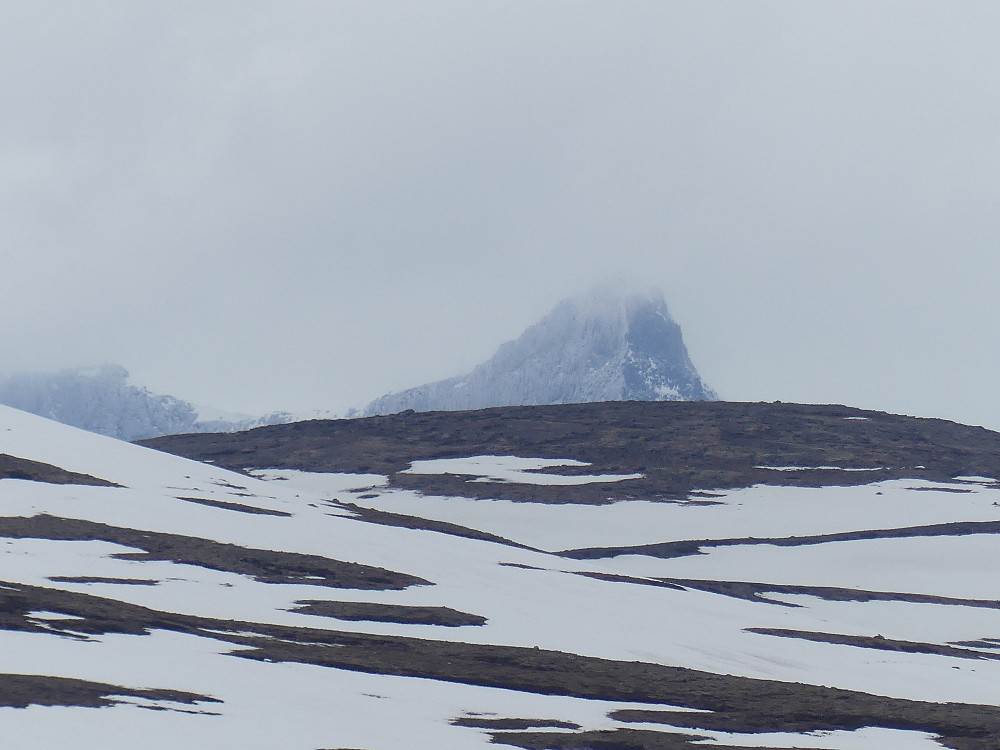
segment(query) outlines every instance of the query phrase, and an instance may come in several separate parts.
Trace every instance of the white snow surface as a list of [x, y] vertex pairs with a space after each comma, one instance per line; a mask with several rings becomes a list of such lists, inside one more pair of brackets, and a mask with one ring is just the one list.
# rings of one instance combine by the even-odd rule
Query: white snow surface
[[[969, 521], [1000, 521], [1000, 490], [990, 478], [968, 478], [946, 485], [909, 480], [816, 489], [760, 486], [718, 494], [712, 503], [621, 502], [602, 506], [546, 505], [432, 496], [387, 487], [386, 477], [268, 470], [253, 478], [146, 449], [0, 407], [0, 452], [113, 481], [121, 487], [55, 485], [16, 479], [0, 479], [0, 516], [51, 515], [133, 529], [179, 534], [256, 548], [313, 554], [409, 573], [433, 583], [397, 591], [335, 589], [307, 583], [275, 584], [195, 565], [114, 556], [134, 549], [110, 542], [0, 538], [0, 586], [23, 584], [98, 595], [163, 611], [215, 618], [476, 643], [536, 647], [589, 656], [687, 667], [716, 673], [838, 687], [915, 700], [1000, 704], [1000, 661], [874, 649], [747, 632], [747, 628], [774, 628], [914, 641], [940, 646], [1000, 636], [1000, 610], [959, 600], [1000, 600], [1000, 546], [993, 535], [886, 538], [786, 546], [742, 541]], [[637, 706], [285, 663], [271, 663], [229, 656], [237, 647], [215, 638], [157, 630], [148, 635], [67, 636], [75, 621], [64, 612], [33, 611], [39, 632], [0, 631], [0, 674], [60, 675], [134, 688], [170, 688], [215, 697], [221, 703], [161, 704], [131, 697], [111, 708], [39, 707], [0, 709], [6, 741], [19, 748], [275, 748], [361, 747], [385, 750], [493, 747], [485, 730], [451, 726], [451, 719], [472, 714], [517, 718], [556, 718], [594, 729], [628, 726], [607, 717], [610, 711]], [[454, 627], [343, 620], [289, 611], [304, 598], [445, 607], [487, 617], [487, 625]], [[923, 733], [866, 728], [823, 735], [731, 735], [701, 731], [706, 743], [754, 747], [921, 750], [938, 746]], [[952, 603], [829, 600], [808, 592], [742, 600], [693, 588], [650, 585], [656, 577], [836, 587], [949, 597]], [[473, 456], [445, 463], [419, 462], [411, 471], [446, 471], [504, 482], [564, 476], [537, 471], [557, 466], [586, 467], [579, 461]], [[430, 531], [361, 522], [336, 501], [466, 526], [534, 548], [526, 549]], [[553, 555], [557, 550], [653, 544], [681, 540], [737, 540], [688, 556], [663, 559], [640, 553], [582, 561]], [[185, 501], [191, 496], [291, 514], [261, 515]], [[587, 572], [634, 577], [625, 583], [578, 575]], [[658, 731], [691, 731], [649, 724]]]
[[415, 461], [400, 473], [427, 474], [447, 474], [477, 477], [471, 481], [504, 482], [526, 484], [571, 486], [584, 484], [614, 482], [642, 478], [642, 473], [625, 474], [569, 475], [542, 472], [543, 469], [555, 467], [584, 467], [591, 464], [571, 459], [552, 459], [482, 455], [473, 457], [436, 459]]

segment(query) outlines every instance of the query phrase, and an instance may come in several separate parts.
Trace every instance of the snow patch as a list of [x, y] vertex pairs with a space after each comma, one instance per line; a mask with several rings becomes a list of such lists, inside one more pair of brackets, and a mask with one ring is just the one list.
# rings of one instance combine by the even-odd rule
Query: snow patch
[[570, 459], [552, 459], [483, 455], [464, 458], [433, 459], [412, 462], [409, 468], [399, 473], [422, 474], [445, 474], [476, 477], [475, 482], [503, 482], [542, 485], [564, 485], [568, 486], [595, 483], [615, 482], [643, 478], [642, 473], [624, 474], [577, 475], [545, 474], [538, 470], [555, 467], [585, 467], [591, 464]]

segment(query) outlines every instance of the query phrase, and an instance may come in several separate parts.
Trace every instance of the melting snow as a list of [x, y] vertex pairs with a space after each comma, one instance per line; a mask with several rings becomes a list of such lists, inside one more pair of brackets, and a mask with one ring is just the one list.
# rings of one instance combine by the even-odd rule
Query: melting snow
[[85, 618], [75, 615], [60, 612], [40, 611], [35, 611], [27, 614], [27, 617], [31, 619], [47, 621], [68, 620], [80, 620]]
[[589, 463], [568, 459], [525, 458], [513, 456], [495, 456], [485, 455], [462, 458], [434, 459], [413, 462], [410, 467], [400, 473], [425, 474], [447, 474], [478, 477], [475, 481], [498, 482], [545, 485], [577, 485], [602, 482], [614, 482], [642, 478], [642, 473], [624, 474], [581, 475], [544, 474], [538, 470], [555, 467], [586, 467]]
[[[795, 546], [749, 543], [748, 539], [896, 528], [947, 522], [1000, 520], [1000, 492], [993, 479], [962, 477], [969, 494], [946, 493], [949, 485], [894, 480], [856, 487], [798, 488], [760, 486], [718, 494], [713, 505], [625, 502], [604, 506], [554, 506], [427, 496], [386, 487], [385, 477], [268, 470], [258, 478], [239, 475], [0, 409], [0, 450], [117, 482], [122, 488], [51, 485], [14, 479], [0, 480], [0, 513], [9, 517], [41, 514], [352, 561], [409, 573], [434, 583], [396, 592], [333, 589], [308, 583], [270, 584], [232, 573], [167, 561], [115, 558], [136, 549], [106, 542], [0, 538], [2, 581], [96, 594], [164, 611], [226, 619], [479, 643], [531, 646], [605, 658], [682, 666], [733, 675], [826, 685], [921, 700], [1000, 704], [1000, 661], [855, 647], [747, 632], [749, 627], [874, 636], [942, 645], [1000, 635], [1000, 609], [916, 602], [825, 600], [816, 591], [742, 599], [699, 590], [607, 581], [579, 575], [586, 572], [651, 580], [657, 577], [790, 584], [1000, 600], [1000, 546], [995, 535], [889, 538]], [[592, 729], [620, 727], [606, 715], [629, 704], [529, 694], [509, 690], [235, 658], [226, 654], [240, 648], [210, 637], [156, 630], [148, 636], [100, 635], [81, 640], [46, 633], [0, 630], [0, 673], [57, 675], [127, 686], [186, 690], [224, 701], [190, 706], [134, 699], [111, 709], [57, 708], [0, 709], [5, 739], [21, 748], [228, 747], [258, 748], [375, 747], [385, 750], [494, 747], [483, 730], [450, 726], [450, 719], [472, 713], [514, 717], [556, 717]], [[704, 548], [704, 554], [662, 559], [635, 553], [586, 561], [423, 530], [362, 523], [322, 502], [335, 495], [359, 505], [463, 525], [546, 550], [697, 540], [748, 540], [743, 544]], [[458, 627], [346, 621], [288, 611], [303, 599], [447, 607], [487, 617], [487, 625]], [[413, 464], [413, 473], [450, 473], [511, 482], [617, 481], [638, 475], [565, 476], [538, 472], [553, 467], [587, 467], [578, 460], [479, 456]], [[816, 748], [923, 750], [934, 742], [922, 733], [869, 728], [828, 734], [732, 735], [699, 731], [714, 743]], [[208, 498], [284, 511], [291, 516], [264, 516], [186, 502], [177, 498], [180, 487]], [[57, 576], [157, 580], [156, 587], [52, 581]], [[41, 609], [30, 614], [39, 623], [76, 619], [58, 612]]]

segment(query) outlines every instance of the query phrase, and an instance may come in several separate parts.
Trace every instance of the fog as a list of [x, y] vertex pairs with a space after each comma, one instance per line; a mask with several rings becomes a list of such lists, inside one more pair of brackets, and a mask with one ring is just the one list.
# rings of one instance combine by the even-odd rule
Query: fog
[[702, 377], [726, 399], [841, 403], [1000, 427], [1000, 405], [993, 396], [1000, 359], [1000, 313], [995, 303], [1000, 157], [996, 4], [985, 2], [696, 2], [564, 2], [175, 2], [8, 2], [0, 6], [0, 244], [0, 372], [118, 362], [150, 389], [233, 411], [348, 409], [384, 393], [467, 371], [554, 306], [613, 274], [662, 288]]

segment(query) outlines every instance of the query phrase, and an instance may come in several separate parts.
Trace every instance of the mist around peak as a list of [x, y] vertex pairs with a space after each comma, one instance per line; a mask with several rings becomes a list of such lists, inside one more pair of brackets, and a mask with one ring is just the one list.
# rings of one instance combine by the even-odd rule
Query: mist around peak
[[638, 289], [619, 281], [601, 283], [583, 295], [562, 301], [554, 309], [515, 340], [503, 344], [492, 357], [467, 374], [377, 398], [362, 411], [366, 414], [384, 414], [410, 409], [418, 411], [471, 409], [498, 406], [629, 400], [684, 400], [689, 401], [716, 400], [717, 394], [703, 383], [687, 353], [679, 325], [672, 319], [660, 289]]

